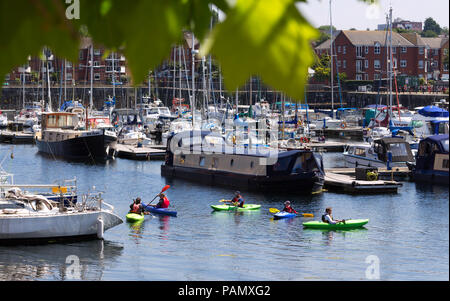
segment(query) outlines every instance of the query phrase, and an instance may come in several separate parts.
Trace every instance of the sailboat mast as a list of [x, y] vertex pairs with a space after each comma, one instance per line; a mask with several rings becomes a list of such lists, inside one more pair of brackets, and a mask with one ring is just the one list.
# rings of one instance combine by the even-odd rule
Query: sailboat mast
[[389, 110], [390, 118], [392, 118], [392, 91], [392, 85], [393, 65], [392, 42], [392, 6], [389, 11], [389, 47], [388, 51], [389, 55], [389, 72], [388, 70], [389, 78]]
[[336, 118], [335, 117], [334, 108], [334, 83], [333, 64], [333, 34], [332, 15], [332, 0], [329, 1], [330, 5], [330, 42], [331, 40], [330, 47], [330, 65], [331, 89], [331, 95], [332, 113], [332, 119]]
[[112, 52], [112, 77], [113, 93], [113, 99], [115, 102], [115, 95], [116, 97], [115, 92], [115, 54], [116, 53]]
[[93, 53], [93, 45], [91, 45], [90, 50], [91, 61], [90, 74], [90, 99], [89, 108], [92, 109], [93, 107], [93, 66], [94, 62]]
[[195, 117], [194, 119], [195, 109], [195, 41], [194, 34], [192, 31], [192, 39], [191, 50], [192, 70], [192, 101], [191, 105], [192, 125], [193, 130], [194, 128], [194, 123]]
[[51, 94], [50, 80], [49, 73], [49, 52], [47, 48], [46, 55], [46, 67], [47, 79], [48, 97], [48, 103], [49, 111], [53, 110], [52, 109]]

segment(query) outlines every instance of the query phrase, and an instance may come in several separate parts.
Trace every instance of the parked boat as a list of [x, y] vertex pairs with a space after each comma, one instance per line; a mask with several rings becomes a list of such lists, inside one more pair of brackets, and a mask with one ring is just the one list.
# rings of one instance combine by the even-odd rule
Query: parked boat
[[60, 203], [56, 203], [41, 195], [30, 194], [22, 191], [19, 187], [10, 187], [10, 185], [0, 185], [0, 243], [5, 241], [52, 240], [82, 238], [103, 238], [104, 231], [122, 223], [122, 219], [113, 212], [113, 207], [102, 200], [101, 194], [96, 194], [84, 195], [82, 204], [77, 204], [71, 207], [66, 207]]
[[[408, 163], [414, 162], [414, 158], [409, 144], [405, 139], [396, 137], [386, 137], [384, 138], [374, 140], [371, 144], [367, 143], [363, 143], [354, 145], [350, 145], [344, 153], [345, 163], [346, 167], [356, 167], [360, 166], [375, 167], [387, 167], [388, 163], [391, 167], [408, 166]], [[391, 161], [388, 153], [392, 154]]]
[[271, 190], [294, 191], [306, 193], [321, 191], [324, 181], [324, 174], [321, 156], [316, 154], [309, 150], [280, 151], [276, 149], [262, 146], [246, 147], [230, 145], [225, 141], [224, 137], [216, 133], [208, 131], [186, 131], [175, 135], [169, 138], [167, 146], [165, 163], [161, 167], [161, 175], [169, 177], [182, 178], [201, 182], [206, 184], [230, 186], [250, 190]]
[[0, 143], [21, 144], [30, 144], [34, 143], [35, 139], [35, 133], [31, 127], [25, 127], [25, 124], [22, 122], [9, 122], [5, 130], [0, 130]]
[[443, 135], [436, 135], [425, 138], [419, 144], [418, 152], [416, 156], [416, 163], [413, 169], [413, 178], [416, 182], [420, 182], [424, 181], [428, 182], [444, 184], [448, 185], [449, 181], [449, 137], [448, 133]]
[[71, 160], [79, 160], [88, 161], [103, 160], [107, 158], [107, 151], [111, 143], [117, 140], [116, 136], [108, 133], [105, 129], [78, 129], [78, 115], [74, 113], [57, 112], [55, 113], [42, 113], [42, 128], [41, 135], [36, 140], [39, 152], [48, 154], [53, 157], [59, 157]]

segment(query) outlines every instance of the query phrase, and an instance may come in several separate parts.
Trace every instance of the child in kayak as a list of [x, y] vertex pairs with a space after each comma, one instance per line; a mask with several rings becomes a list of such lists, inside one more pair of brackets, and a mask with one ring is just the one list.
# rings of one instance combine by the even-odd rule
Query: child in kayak
[[322, 220], [324, 223], [333, 224], [341, 223], [341, 222], [345, 223], [345, 220], [334, 220], [332, 216], [332, 209], [331, 207], [327, 207], [324, 215], [322, 215]]
[[292, 208], [290, 201], [286, 201], [284, 204], [284, 207], [282, 211], [290, 213], [294, 213], [297, 214], [296, 210]]
[[243, 208], [245, 202], [239, 191], [236, 191], [232, 200], [230, 201], [225, 201], [225, 203], [231, 203], [230, 205]]
[[134, 201], [133, 199], [133, 204], [130, 205], [130, 209], [129, 213], [144, 214], [145, 214], [145, 211], [143, 205], [141, 204], [141, 200], [138, 196]]
[[170, 202], [167, 197], [166, 197], [164, 193], [160, 193], [159, 195], [160, 199], [158, 203], [155, 205], [148, 205], [157, 208], [168, 208], [170, 204]]

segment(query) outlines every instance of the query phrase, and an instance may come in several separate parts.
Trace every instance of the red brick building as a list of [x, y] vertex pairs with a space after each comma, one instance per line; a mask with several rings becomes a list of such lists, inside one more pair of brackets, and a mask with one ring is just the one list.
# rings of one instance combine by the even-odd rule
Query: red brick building
[[[334, 74], [338, 72], [346, 74], [348, 80], [375, 80], [380, 78], [386, 78], [387, 60], [389, 42], [385, 31], [367, 31], [345, 30], [339, 32], [334, 38], [333, 46], [334, 61]], [[398, 76], [431, 78], [430, 74], [437, 74], [431, 67], [438, 69], [445, 69], [442, 65], [442, 58], [445, 47], [445, 44], [448, 50], [448, 38], [447, 43], [440, 41], [441, 48], [438, 51], [429, 41], [425, 40], [415, 33], [413, 34], [400, 34], [393, 31], [392, 36], [393, 66]], [[330, 54], [330, 40], [329, 39], [314, 49], [319, 56], [325, 53]]]

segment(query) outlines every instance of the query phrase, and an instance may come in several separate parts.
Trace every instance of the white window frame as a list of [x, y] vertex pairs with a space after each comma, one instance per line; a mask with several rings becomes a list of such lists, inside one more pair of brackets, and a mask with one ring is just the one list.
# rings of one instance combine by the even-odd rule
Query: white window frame
[[369, 46], [365, 46], [365, 54], [368, 54], [369, 52]]
[[401, 47], [401, 53], [407, 53], [407, 47]]
[[423, 69], [424, 67], [424, 61], [423, 60], [419, 60], [418, 63], [418, 67], [419, 69]]
[[99, 73], [94, 73], [94, 80], [98, 81], [101, 80], [101, 74]]
[[342, 68], [346, 69], [346, 60], [343, 60], [342, 64], [343, 64]]
[[407, 67], [407, 60], [400, 60], [400, 67], [405, 68]]
[[369, 60], [366, 59], [364, 62], [364, 68], [367, 69], [369, 68]]
[[343, 55], [344, 54], [346, 54], [346, 46], [342, 46]]
[[375, 43], [374, 48], [374, 54], [380, 54], [381, 52], [381, 45], [379, 43]]
[[380, 69], [381, 68], [381, 64], [380, 60], [374, 60], [374, 69]]

